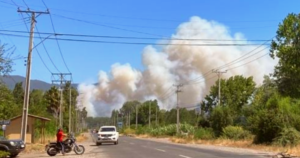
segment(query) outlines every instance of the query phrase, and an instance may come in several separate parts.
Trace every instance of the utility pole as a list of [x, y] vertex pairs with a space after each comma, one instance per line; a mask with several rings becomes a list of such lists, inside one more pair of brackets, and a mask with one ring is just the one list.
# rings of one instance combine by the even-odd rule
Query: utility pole
[[157, 118], [157, 105], [156, 108], [156, 127], [158, 125]]
[[72, 119], [71, 110], [71, 99], [72, 93], [71, 95], [72, 86], [70, 81], [69, 94], [70, 92], [69, 99], [69, 133], [71, 133], [72, 132], [71, 127], [71, 119], [72, 121], [71, 117]]
[[149, 129], [151, 126], [151, 99], [150, 101], [149, 104], [150, 102], [149, 107], [149, 117], [148, 115], [149, 121], [148, 120], [149, 123]]
[[31, 68], [31, 59], [32, 55], [33, 45], [34, 29], [36, 21], [36, 14], [38, 14], [37, 16], [41, 15], [42, 14], [49, 14], [49, 12], [41, 12], [28, 10], [24, 11], [18, 9], [18, 12], [22, 14], [22, 13], [31, 14], [31, 20], [30, 35], [28, 52], [27, 63], [26, 75], [25, 84], [25, 90], [23, 106], [22, 114], [21, 133], [21, 138], [25, 144], [26, 142], [26, 135], [27, 129], [28, 113], [29, 104], [30, 86]]
[[221, 79], [220, 81], [221, 75], [222, 73], [226, 73], [227, 71], [228, 70], [222, 71], [216, 70], [212, 70], [213, 73], [217, 73], [218, 75], [219, 86], [218, 87], [218, 104], [220, 107], [221, 103], [221, 83], [220, 85], [221, 81], [220, 83]]
[[184, 84], [178, 84], [180, 85], [175, 85], [177, 89], [176, 88], [177, 100], [177, 126], [176, 131], [178, 135], [179, 133], [180, 120], [179, 115], [179, 93], [182, 92], [180, 89], [183, 85]]
[[138, 103], [136, 106], [136, 124], [135, 127], [137, 131], [138, 119]]
[[[59, 118], [59, 127], [62, 128], [63, 128], [63, 106], [62, 108], [63, 100], [63, 85], [67, 83], [68, 81], [70, 84], [70, 90], [71, 88], [71, 83], [72, 77], [72, 73], [52, 73], [52, 84], [59, 83], [60, 85], [60, 90], [61, 94], [60, 101]], [[71, 116], [69, 112], [69, 132], [68, 130], [69, 134], [71, 132], [70, 129], [70, 118]], [[71, 103], [70, 101], [69, 110], [70, 108]], [[71, 93], [70, 96], [71, 98]], [[58, 80], [57, 78], [58, 76]]]
[[130, 127], [130, 110], [129, 112], [129, 129]]

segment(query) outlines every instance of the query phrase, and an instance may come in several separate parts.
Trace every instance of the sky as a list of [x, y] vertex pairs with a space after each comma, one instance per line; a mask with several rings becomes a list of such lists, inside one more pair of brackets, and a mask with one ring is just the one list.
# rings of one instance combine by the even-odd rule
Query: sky
[[[266, 1], [256, 0], [232, 0], [228, 1], [220, 0], [201, 1], [197, 0], [151, 0], [146, 1], [136, 0], [111, 0], [107, 1], [93, 0], [85, 1], [63, 0], [44, 0], [45, 6], [41, 0], [0, 0], [0, 30], [28, 31], [21, 17], [28, 18], [27, 14], [20, 15], [17, 11], [18, 6], [23, 10], [27, 9], [26, 4], [31, 10], [42, 11], [46, 10], [46, 5], [52, 15], [43, 14], [37, 17], [37, 22], [35, 31], [54, 33], [51, 22], [52, 17], [54, 28], [56, 33], [60, 33], [114, 36], [150, 37], [155, 38], [170, 37], [175, 34], [178, 26], [182, 23], [189, 21], [192, 16], [197, 16], [210, 21], [215, 21], [226, 26], [232, 35], [233, 34], [240, 32], [249, 40], [268, 40], [275, 36], [278, 25], [289, 13], [299, 13], [300, 9], [300, 1], [294, 0], [285, 1], [279, 0]], [[31, 78], [51, 82], [51, 72], [54, 73], [58, 72], [67, 73], [69, 69], [73, 76], [73, 82], [78, 83], [88, 82], [89, 83], [97, 82], [97, 77], [100, 70], [106, 71], [110, 71], [112, 65], [116, 63], [124, 64], [128, 63], [137, 70], [144, 70], [141, 58], [143, 50], [148, 45], [132, 45], [59, 41], [59, 46], [61, 49], [61, 55], [56, 41], [48, 39], [43, 42], [53, 62], [51, 62], [42, 44], [36, 47], [33, 52], [32, 61], [32, 71]], [[15, 56], [27, 57], [28, 47], [29, 38], [24, 38], [0, 35], [1, 44], [5, 43], [9, 46], [16, 46]], [[24, 59], [14, 60], [13, 72], [10, 74], [25, 76], [26, 70]], [[97, 39], [108, 41], [137, 42], [157, 43], [160, 40], [154, 39], [145, 41], [122, 39]], [[39, 43], [41, 39], [34, 38], [35, 45]], [[38, 51], [43, 60], [44, 64], [38, 55]], [[62, 56], [68, 68], [68, 70], [63, 61]], [[37, 33], [35, 37], [39, 37]], [[46, 65], [50, 71], [44, 66]]]

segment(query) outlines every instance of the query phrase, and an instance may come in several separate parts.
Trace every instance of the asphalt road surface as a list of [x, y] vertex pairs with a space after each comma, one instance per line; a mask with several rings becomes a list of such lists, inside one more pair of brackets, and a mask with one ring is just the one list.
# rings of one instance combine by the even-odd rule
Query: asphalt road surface
[[[109, 158], [201, 158], [199, 157], [206, 158], [259, 158], [264, 156], [260, 156], [252, 154], [228, 152], [217, 150], [203, 149], [196, 147], [192, 147], [183, 145], [168, 143], [139, 139], [128, 137], [121, 137], [119, 140], [119, 144], [117, 145], [108, 144], [104, 144], [92, 150], [92, 152], [97, 152], [97, 150], [101, 149], [101, 152]], [[235, 149], [238, 150], [240, 149]]]
[[[242, 152], [241, 153], [242, 149], [235, 149], [228, 151], [221, 150], [212, 148], [206, 149], [207, 148], [196, 147], [188, 145], [184, 145], [172, 143], [154, 141], [129, 137], [119, 137], [119, 145], [109, 144], [103, 144], [97, 147], [91, 139], [82, 143], [78, 143], [85, 146], [86, 152], [82, 155], [76, 155], [73, 151], [65, 156], [59, 154], [55, 157], [70, 158], [74, 158], [78, 157], [85, 158], [83, 157], [90, 158], [262, 158], [267, 156], [260, 155], [248, 152]], [[23, 154], [18, 157], [36, 158], [41, 157], [50, 157], [45, 153], [41, 153], [37, 154], [31, 153], [33, 154]]]

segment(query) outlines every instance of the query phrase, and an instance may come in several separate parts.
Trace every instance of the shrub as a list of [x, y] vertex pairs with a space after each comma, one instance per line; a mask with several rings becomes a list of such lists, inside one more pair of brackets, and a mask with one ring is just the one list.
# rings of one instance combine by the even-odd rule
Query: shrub
[[251, 136], [250, 132], [246, 130], [245, 131], [242, 127], [238, 126], [228, 126], [224, 128], [223, 129], [222, 137], [229, 139], [237, 140], [250, 138]]
[[[176, 124], [173, 124], [169, 125], [153, 129], [150, 130], [150, 134], [153, 136], [175, 136], [177, 131], [177, 126]], [[180, 132], [183, 133], [188, 133], [190, 135], [194, 134], [195, 128], [192, 126], [188, 124], [180, 124]]]
[[126, 128], [124, 131], [125, 136], [126, 135], [130, 135], [135, 134], [135, 130], [130, 128]]
[[194, 134], [194, 138], [197, 139], [202, 139], [206, 140], [213, 139], [215, 138], [214, 134], [213, 129], [209, 128], [199, 128], [201, 129], [197, 129]]
[[218, 107], [214, 108], [212, 113], [210, 117], [211, 125], [216, 135], [217, 136], [221, 135], [223, 128], [225, 128], [225, 127], [233, 124], [233, 119], [232, 114], [229, 108], [230, 107], [224, 106], [216, 106]]
[[285, 128], [280, 132], [279, 136], [274, 139], [274, 143], [275, 145], [284, 146], [284, 147], [287, 146], [295, 146], [299, 144], [300, 142], [300, 132], [293, 128]]
[[5, 151], [1, 151], [0, 149], [0, 158], [4, 158], [9, 156], [11, 154]]
[[138, 125], [137, 130], [136, 129], [135, 134], [139, 135], [144, 134], [148, 133], [147, 132], [147, 128], [141, 127], [143, 126]]

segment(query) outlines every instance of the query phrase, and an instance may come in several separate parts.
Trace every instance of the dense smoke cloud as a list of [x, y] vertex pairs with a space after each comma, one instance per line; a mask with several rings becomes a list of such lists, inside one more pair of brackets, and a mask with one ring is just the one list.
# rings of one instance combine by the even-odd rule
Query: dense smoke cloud
[[[216, 74], [210, 73], [205, 73], [232, 61], [244, 55], [258, 46], [249, 46], [245, 47], [237, 46], [185, 46], [181, 44], [213, 44], [224, 43], [228, 44], [239, 43], [251, 43], [246, 41], [231, 41], [234, 40], [246, 40], [241, 33], [236, 33], [232, 36], [227, 27], [214, 21], [209, 21], [196, 17], [192, 17], [189, 21], [182, 24], [178, 27], [176, 33], [170, 38], [174, 39], [167, 42], [171, 44], [160, 49], [158, 49], [153, 46], [146, 46], [143, 51], [142, 60], [144, 67], [144, 71], [139, 71], [127, 64], [123, 64], [117, 63], [112, 65], [110, 73], [100, 71], [98, 75], [98, 85], [84, 84], [79, 85], [81, 104], [87, 108], [89, 116], [109, 116], [112, 110], [121, 108], [124, 102], [128, 100], [135, 100], [144, 101], [148, 99], [157, 99], [161, 108], [170, 109], [176, 105], [176, 101], [174, 84], [185, 83], [190, 83], [183, 87], [179, 97], [179, 102], [180, 106], [191, 106], [197, 103], [209, 92], [210, 86], [214, 84], [217, 79]], [[235, 75], [253, 76], [255, 81], [259, 84], [263, 79], [263, 75], [271, 73], [275, 64], [273, 60], [268, 57], [258, 58], [264, 54], [268, 53], [268, 49], [263, 46], [255, 51], [264, 50], [256, 54], [252, 51], [253, 56], [229, 66], [223, 68], [222, 70], [226, 70], [237, 66], [237, 68], [230, 70], [221, 77], [226, 78]], [[224, 41], [177, 40], [179, 39], [220, 39]], [[256, 58], [255, 62], [248, 63]], [[200, 76], [204, 75], [205, 79]], [[159, 41], [164, 43], [167, 41]]]

